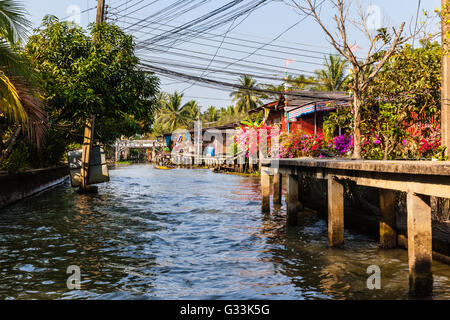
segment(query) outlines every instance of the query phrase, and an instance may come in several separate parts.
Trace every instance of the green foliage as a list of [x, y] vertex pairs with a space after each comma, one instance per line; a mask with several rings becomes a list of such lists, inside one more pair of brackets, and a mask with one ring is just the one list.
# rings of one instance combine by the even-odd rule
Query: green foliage
[[71, 138], [67, 132], [58, 128], [54, 128], [50, 127], [47, 133], [46, 138], [46, 142], [42, 149], [38, 153], [35, 149], [30, 154], [30, 163], [32, 163], [34, 167], [41, 167], [39, 168], [51, 167], [57, 165], [66, 157], [67, 145]]
[[[441, 70], [441, 48], [439, 44], [422, 41], [422, 46], [414, 49], [409, 45], [399, 48], [396, 53], [392, 56], [368, 87], [363, 97], [361, 133], [363, 137], [362, 146], [362, 157], [369, 159], [391, 159], [432, 157], [436, 154], [437, 159], [440, 151], [436, 149], [440, 138], [438, 133], [439, 129], [427, 124], [431, 123], [432, 118], [439, 124], [440, 108]], [[324, 134], [329, 140], [336, 132], [336, 128], [341, 127], [345, 133], [352, 133], [353, 114], [351, 108], [338, 108], [335, 112], [331, 112], [324, 121]], [[382, 41], [386, 36], [381, 29], [378, 35]], [[418, 129], [411, 130], [412, 125], [418, 124], [420, 118], [421, 125], [417, 125]]]
[[19, 146], [14, 149], [10, 155], [6, 160], [2, 162], [2, 166], [4, 170], [5, 170], [9, 173], [17, 173], [24, 172], [27, 168], [28, 166], [29, 152], [28, 146], [24, 144], [20, 144]]
[[32, 25], [27, 19], [27, 11], [19, 1], [4, 0], [0, 2], [0, 112], [0, 139], [4, 138], [2, 133], [19, 124], [25, 128], [30, 142], [35, 143], [40, 148], [45, 128], [46, 118], [42, 103], [36, 89], [36, 77], [26, 58], [21, 54], [21, 43], [26, 37], [26, 30]]
[[153, 131], [158, 134], [174, 132], [175, 129], [185, 128], [194, 121], [197, 120], [200, 110], [197, 103], [194, 101], [189, 101], [188, 103], [182, 104], [183, 94], [176, 91], [172, 94], [162, 94], [157, 98], [159, 109], [155, 123], [153, 127]]
[[287, 89], [289, 92], [294, 91], [308, 90], [315, 89], [314, 85], [317, 80], [313, 77], [307, 77], [304, 75], [300, 75], [296, 77], [292, 76], [293, 75], [288, 75], [286, 81], [283, 83], [277, 85], [269, 84], [262, 84], [261, 87], [267, 90], [278, 92], [276, 93], [267, 93], [261, 96], [264, 99], [279, 99], [280, 95], [285, 92], [285, 83], [287, 84]]
[[2, 0], [0, 4], [0, 37], [7, 40], [10, 43], [15, 43], [19, 42], [25, 38], [27, 29], [31, 27], [31, 22], [26, 18], [27, 12], [23, 5], [20, 2], [12, 0]]
[[350, 135], [352, 131], [353, 115], [351, 111], [348, 107], [342, 107], [338, 106], [334, 112], [330, 112], [324, 119], [323, 124], [323, 131], [326, 138], [329, 139], [333, 138], [335, 136], [338, 129], [340, 127], [343, 134], [346, 133]]
[[261, 102], [262, 95], [253, 90], [259, 88], [259, 86], [256, 82], [252, 77], [247, 75], [244, 75], [239, 78], [239, 85], [242, 87], [230, 93], [231, 98], [235, 104], [238, 111], [247, 113], [249, 111], [257, 107]]
[[70, 133], [68, 142], [80, 142], [85, 120], [92, 114], [96, 115], [95, 138], [104, 143], [109, 143], [122, 135], [129, 136], [139, 132], [149, 131], [153, 120], [155, 97], [159, 83], [157, 78], [138, 69], [138, 60], [134, 53], [134, 45], [132, 37], [126, 34], [117, 26], [104, 23], [90, 26], [90, 35], [80, 28], [66, 22], [60, 22], [56, 17], [46, 16], [39, 30], [29, 40], [25, 52], [32, 62], [35, 69], [42, 75], [43, 85], [50, 118], [53, 124], [64, 126]]
[[344, 58], [330, 54], [328, 58], [325, 56], [325, 62], [324, 69], [318, 70], [316, 72], [316, 78], [320, 85], [316, 86], [314, 90], [325, 91], [339, 91], [346, 90], [348, 85], [349, 77], [346, 71], [348, 64]]
[[[416, 140], [427, 139], [435, 130], [424, 124], [430, 123], [433, 117], [438, 123], [440, 112], [441, 64], [441, 48], [438, 43], [422, 42], [422, 46], [414, 49], [409, 45], [400, 48], [389, 60], [385, 66], [369, 86], [365, 94], [362, 112], [363, 123], [361, 127], [363, 135], [376, 135], [379, 139], [382, 159], [391, 159], [422, 156], [420, 152], [416, 152], [417, 144], [404, 142]], [[419, 122], [423, 123], [413, 132], [410, 127]]]

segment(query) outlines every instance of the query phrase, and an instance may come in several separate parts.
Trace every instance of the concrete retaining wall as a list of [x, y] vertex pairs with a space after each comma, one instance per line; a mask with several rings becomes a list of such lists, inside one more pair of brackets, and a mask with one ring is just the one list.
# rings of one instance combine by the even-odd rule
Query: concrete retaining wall
[[65, 166], [61, 167], [31, 170], [23, 173], [14, 174], [0, 175], [0, 209], [8, 205], [16, 202], [63, 182], [68, 178], [69, 171], [68, 167]]

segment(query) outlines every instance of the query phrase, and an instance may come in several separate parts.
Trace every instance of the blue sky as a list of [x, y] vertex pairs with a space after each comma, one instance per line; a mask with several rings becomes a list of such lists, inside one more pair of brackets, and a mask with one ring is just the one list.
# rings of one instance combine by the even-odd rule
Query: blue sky
[[[236, 72], [252, 72], [269, 78], [282, 79], [284, 71], [284, 59], [292, 59], [296, 61], [289, 65], [289, 74], [296, 75], [302, 73], [309, 75], [321, 66], [325, 53], [334, 53], [324, 34], [316, 22], [308, 17], [287, 31], [283, 32], [305, 17], [292, 7], [287, 5], [293, 3], [288, 0], [271, 1], [266, 5], [231, 23], [223, 25], [217, 29], [208, 31], [208, 34], [184, 43], [172, 43], [167, 47], [157, 46], [145, 47], [137, 52], [139, 56], [144, 57], [153, 65], [231, 83], [237, 81], [238, 75], [192, 69], [180, 69], [179, 64], [194, 65], [199, 68], [206, 68]], [[105, 0], [109, 7], [108, 18], [116, 21], [119, 26], [128, 28], [135, 36], [138, 42], [155, 35], [169, 25], [178, 25], [196, 18], [228, 2], [230, 0], [213, 0], [186, 14], [174, 17], [168, 21], [158, 17], [145, 20], [148, 16], [165, 8], [176, 0], [147, 1], [137, 0]], [[398, 27], [404, 20], [409, 28], [414, 28], [417, 9], [418, 0], [378, 0], [368, 1], [360, 0], [364, 11], [370, 13], [372, 25]], [[34, 26], [39, 25], [42, 18], [48, 13], [62, 18], [73, 15], [79, 10], [93, 9], [80, 15], [81, 25], [85, 26], [95, 20], [95, 12], [96, 0], [24, 0]], [[231, 105], [230, 90], [208, 88], [192, 82], [161, 77], [161, 89], [168, 92], [183, 91], [186, 102], [191, 99], [197, 100], [204, 110], [211, 105], [222, 107]], [[354, 28], [349, 30], [351, 42], [360, 47], [359, 55], [363, 55], [367, 49], [367, 43], [361, 33]], [[441, 0], [421, 0], [421, 9], [433, 12], [440, 4]], [[330, 26], [332, 8], [325, 6], [322, 11], [324, 19]], [[144, 19], [145, 27], [131, 27], [138, 19]], [[279, 80], [265, 79], [258, 79], [259, 82], [279, 84]], [[429, 28], [435, 33], [439, 28], [437, 19]], [[349, 13], [353, 17], [356, 12], [355, 6]], [[248, 55], [262, 46], [254, 55]], [[234, 63], [229, 68], [225, 62]], [[419, 16], [418, 22], [423, 21], [423, 17]], [[147, 21], [155, 23], [150, 25]]]

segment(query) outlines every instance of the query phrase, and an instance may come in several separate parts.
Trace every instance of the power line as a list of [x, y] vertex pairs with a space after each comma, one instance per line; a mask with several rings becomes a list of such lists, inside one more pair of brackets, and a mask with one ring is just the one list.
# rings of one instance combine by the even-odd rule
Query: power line
[[[259, 42], [252, 39], [254, 38], [269, 39], [271, 38], [259, 36], [254, 34], [241, 33], [237, 32], [230, 32], [230, 34], [240, 35], [245, 36], [251, 37], [251, 39], [227, 37], [229, 38], [243, 41], [247, 41], [258, 44], [262, 44], [265, 42]], [[326, 52], [322, 51], [315, 51], [304, 49], [300, 49], [296, 47], [287, 47], [277, 44], [272, 45], [273, 46], [286, 48], [294, 50], [299, 50], [316, 53], [322, 54], [329, 55], [329, 54], [338, 55], [337, 53]], [[289, 41], [277, 40], [278, 42], [294, 44], [307, 47], [312, 47], [323, 48], [325, 47], [321, 46], [311, 44], [307, 44], [293, 41]], [[139, 25], [141, 28], [136, 32], [145, 32], [144, 29], [149, 28], [150, 24], [156, 24], [162, 26], [166, 26], [172, 28], [176, 27], [166, 23], [161, 23], [151, 22], [149, 25]], [[125, 18], [129, 18], [135, 20], [142, 20], [137, 17], [128, 16], [117, 14], [117, 16]], [[203, 33], [206, 34], [212, 35], [212, 38], [221, 36], [221, 35], [208, 32]], [[157, 30], [163, 30], [156, 28], [151, 28]], [[183, 21], [179, 23], [184, 23]], [[333, 50], [335, 48], [330, 48]], [[216, 29], [219, 30], [221, 29]]]
[[[245, 62], [262, 66], [265, 66], [273, 68], [278, 71], [281, 72], [280, 66], [275, 65], [267, 63], [251, 61], [251, 60], [242, 59], [241, 62]], [[198, 56], [181, 53], [169, 51], [165, 53], [167, 54], [182, 56], [189, 57], [196, 59], [203, 59], [204, 61], [204, 58]], [[186, 50], [175, 48], [170, 49], [185, 52], [187, 51], [191, 53], [198, 54], [205, 56], [212, 56], [211, 54], [203, 52], [191, 50]], [[286, 69], [292, 72], [295, 71], [302, 74], [306, 73], [309, 74], [316, 74], [313, 72], [305, 70], [290, 67], [286, 68]], [[216, 62], [219, 62], [227, 64], [231, 62], [230, 61], [218, 60], [216, 58]], [[218, 55], [216, 56], [222, 59], [228, 59], [230, 60], [231, 58]], [[243, 65], [237, 63], [236, 65]], [[269, 69], [265, 68], [267, 69], [265, 70], [271, 70]]]
[[[223, 43], [238, 46], [243, 46], [251, 48], [258, 48], [254, 46], [249, 46], [248, 43], [253, 43], [258, 45], [262, 45], [266, 44], [266, 46], [279, 48], [297, 51], [302, 52], [315, 53], [323, 55], [333, 55], [338, 56], [339, 54], [335, 53], [313, 50], [306, 49], [287, 46], [275, 44], [271, 43], [269, 44], [262, 42], [250, 39], [238, 38], [239, 37], [228, 36], [227, 39], [236, 40], [247, 44], [239, 44], [227, 41]], [[221, 35], [209, 32], [204, 32], [204, 34], [211, 35], [213, 36], [210, 38], [200, 38], [203, 40], [215, 42], [219, 42], [221, 40], [214, 40], [213, 37], [220, 37]], [[281, 53], [290, 54], [301, 56], [303, 56], [297, 53], [291, 53], [273, 49], [263, 48], [262, 50]], [[146, 26], [141, 26], [141, 29], [136, 32], [141, 33], [149, 33], [145, 29], [150, 27]], [[145, 44], [150, 45], [149, 41], [142, 40], [137, 42], [140, 46]], [[160, 26], [168, 27], [172, 27], [174, 26], [162, 23], [154, 23]], [[166, 31], [166, 30], [159, 28], [152, 27], [152, 30]], [[313, 57], [315, 58], [323, 60], [323, 57]], [[138, 19], [131, 16], [127, 18], [134, 19]], [[125, 17], [125, 16], [118, 14], [119, 17]], [[118, 23], [123, 21], [118, 19]], [[304, 47], [308, 45], [303, 44]], [[190, 43], [196, 43], [191, 41]]]
[[[272, 75], [256, 74], [251, 72], [243, 71], [230, 71], [223, 69], [214, 69], [197, 66], [187, 65], [183, 64], [171, 63], [160, 61], [151, 60], [145, 59], [141, 59], [141, 61], [152, 63], [162, 64], [167, 66], [171, 66], [180, 68], [193, 70], [197, 70], [205, 72], [206, 71], [211, 71], [211, 73], [220, 73], [237, 76], [246, 75], [250, 76], [254, 78], [266, 79], [278, 81], [284, 81], [283, 77], [277, 77]], [[321, 83], [309, 81], [302, 81], [303, 83], [308, 84], [319, 84]], [[201, 76], [205, 75], [202, 72]]]
[[[94, 7], [93, 7], [80, 11], [80, 14], [82, 14], [90, 11], [97, 8], [95, 5]], [[66, 20], [66, 19], [71, 17], [74, 15], [70, 15], [59, 19], [60, 20]]]
[[[224, 87], [247, 90], [257, 92], [263, 93], [278, 94], [284, 94], [284, 91], [280, 91], [264, 89], [256, 88], [248, 88], [244, 86], [237, 84], [229, 83], [212, 79], [205, 78], [182, 73], [168, 69], [146, 64], [140, 64], [144, 67], [149, 71], [159, 73], [157, 74], [162, 74], [176, 78], [184, 78], [190, 80], [195, 80], [199, 82], [213, 86], [220, 87]], [[289, 92], [290, 96], [309, 98], [319, 100], [325, 100], [348, 101], [348, 99], [341, 98], [337, 98], [329, 95], [325, 92], [319, 92], [315, 95], [299, 92]]]
[[[202, 73], [201, 76], [203, 77], [205, 72], [206, 72], [213, 62], [222, 46], [225, 39], [228, 33], [231, 29], [235, 21], [234, 19], [233, 21], [230, 25], [229, 29], [227, 31], [224, 35], [222, 39], [222, 41], [219, 46], [218, 46], [214, 55], [210, 60], [207, 67], [206, 68]], [[195, 85], [196, 82], [193, 82], [191, 85], [182, 90], [182, 94], [183, 93], [190, 88]]]
[[[208, 30], [212, 30], [233, 20], [242, 15], [254, 10], [260, 6], [265, 4], [267, 0], [252, 1], [236, 8], [234, 8], [244, 0], [233, 0], [220, 7], [181, 25], [171, 28], [173, 29], [151, 38], [145, 40], [153, 43], [165, 41], [169, 35], [177, 35], [180, 39], [190, 37], [194, 37]], [[144, 21], [142, 19], [134, 24], [136, 25]], [[148, 27], [152, 22], [146, 24], [144, 27]], [[195, 25], [196, 29], [192, 29]]]
[[[313, 59], [317, 59], [323, 61], [325, 60], [325, 58], [316, 56], [299, 54], [297, 53], [291, 53], [278, 50], [266, 49], [262, 47], [258, 47], [246, 45], [230, 42], [225, 41], [221, 41], [219, 45], [221, 49], [234, 52], [238, 52], [248, 54], [250, 52], [237, 49], [233, 48], [233, 49], [221, 46], [220, 44], [228, 44], [239, 47], [243, 47], [253, 49], [258, 49], [278, 53], [280, 53], [290, 57], [304, 57]], [[283, 57], [270, 55], [253, 53], [253, 55], [271, 58], [281, 60], [286, 60]], [[189, 43], [212, 48], [216, 49], [217, 47], [208, 44], [192, 41], [189, 42]], [[137, 42], [136, 49], [148, 49], [149, 47], [141, 45], [141, 42]], [[296, 60], [296, 62], [303, 62], [311, 64], [321, 65], [322, 67], [323, 63], [309, 62]], [[207, 41], [218, 42], [217, 40], [209, 39], [203, 39]]]

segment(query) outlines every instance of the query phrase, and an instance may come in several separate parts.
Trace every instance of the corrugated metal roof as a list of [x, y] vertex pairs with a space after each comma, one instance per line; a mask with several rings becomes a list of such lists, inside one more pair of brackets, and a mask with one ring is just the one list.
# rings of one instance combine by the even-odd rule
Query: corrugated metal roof
[[269, 108], [273, 109], [278, 106], [285, 111], [289, 112], [300, 107], [318, 102], [327, 101], [335, 101], [344, 102], [349, 101], [352, 99], [347, 92], [331, 91], [313, 91], [305, 90], [303, 91], [292, 91], [287, 94], [288, 105], [289, 106], [285, 107], [284, 100], [284, 94], [279, 96], [281, 97], [278, 100], [268, 103], [260, 107], [254, 109], [249, 112], [251, 113], [258, 112], [265, 108]]

